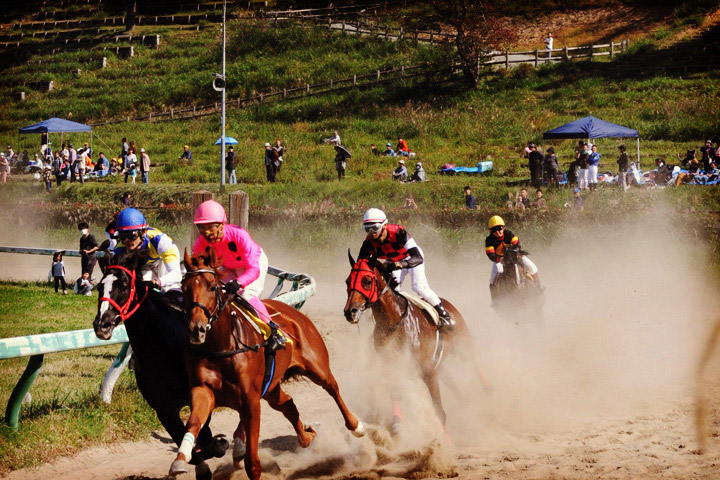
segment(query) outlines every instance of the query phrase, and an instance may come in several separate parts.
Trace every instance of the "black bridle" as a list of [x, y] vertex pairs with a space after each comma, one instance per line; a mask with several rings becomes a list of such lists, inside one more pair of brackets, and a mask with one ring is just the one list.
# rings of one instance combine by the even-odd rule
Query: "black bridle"
[[193, 301], [189, 309], [200, 308], [204, 313], [208, 321], [207, 329], [210, 330], [214, 322], [218, 319], [219, 315], [234, 298], [229, 294], [223, 303], [221, 289], [221, 283], [218, 279], [218, 273], [212, 269], [199, 269], [186, 272], [185, 278], [187, 279], [191, 277], [208, 273], [214, 275], [216, 284], [213, 287], [215, 294], [216, 303], [212, 313], [207, 306], [199, 302]]

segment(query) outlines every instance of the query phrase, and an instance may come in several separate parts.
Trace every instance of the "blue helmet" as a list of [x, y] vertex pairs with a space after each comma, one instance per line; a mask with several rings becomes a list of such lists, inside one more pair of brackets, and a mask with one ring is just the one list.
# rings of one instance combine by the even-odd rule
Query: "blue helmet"
[[122, 231], [142, 230], [148, 227], [147, 223], [142, 213], [138, 210], [134, 208], [126, 208], [119, 213], [117, 217], [116, 224], [117, 230]]

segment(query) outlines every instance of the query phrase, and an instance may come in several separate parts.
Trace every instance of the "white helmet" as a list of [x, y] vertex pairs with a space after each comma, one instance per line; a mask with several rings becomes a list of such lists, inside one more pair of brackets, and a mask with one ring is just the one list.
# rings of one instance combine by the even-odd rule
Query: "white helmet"
[[363, 222], [363, 228], [376, 225], [381, 227], [387, 224], [387, 219], [386, 215], [382, 210], [375, 208], [370, 208], [365, 212]]

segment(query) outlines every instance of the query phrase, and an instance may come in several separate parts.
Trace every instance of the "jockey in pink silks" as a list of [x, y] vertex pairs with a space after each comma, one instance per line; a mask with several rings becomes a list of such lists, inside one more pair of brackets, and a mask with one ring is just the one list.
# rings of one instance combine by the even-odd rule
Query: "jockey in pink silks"
[[271, 327], [271, 334], [266, 348], [271, 351], [284, 347], [285, 338], [277, 333], [277, 326], [272, 320], [265, 306], [259, 298], [263, 288], [269, 260], [260, 246], [254, 242], [246, 230], [237, 226], [227, 223], [227, 217], [223, 206], [214, 200], [209, 200], [200, 204], [195, 214], [194, 223], [198, 228], [200, 235], [193, 247], [193, 255], [204, 254], [208, 248], [213, 248], [221, 264], [219, 270], [226, 294], [240, 295], [254, 307], [261, 319]]

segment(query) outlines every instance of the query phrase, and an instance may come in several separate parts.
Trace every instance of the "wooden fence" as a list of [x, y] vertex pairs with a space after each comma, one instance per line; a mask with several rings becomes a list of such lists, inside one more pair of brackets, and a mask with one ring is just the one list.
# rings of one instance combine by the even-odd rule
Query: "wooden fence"
[[[66, 39], [43, 41], [31, 43], [23, 42], [12, 42], [0, 43], [0, 52], [7, 54], [13, 54], [18, 55], [27, 53], [44, 52], [66, 51], [80, 49], [86, 49], [102, 45], [108, 48], [116, 50], [119, 55], [126, 51], [132, 52], [132, 44], [146, 45], [156, 49], [160, 47], [161, 36], [157, 35], [120, 35], [91, 39]], [[106, 44], [115, 44], [115, 46], [109, 46]], [[132, 56], [131, 52], [128, 56]]]

